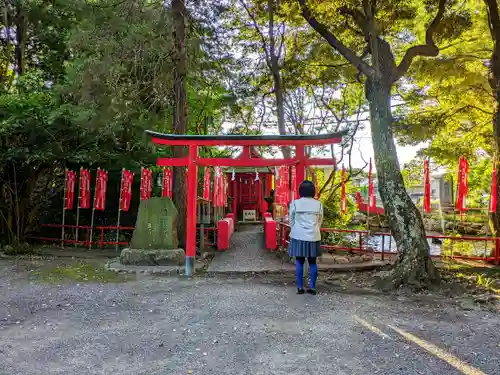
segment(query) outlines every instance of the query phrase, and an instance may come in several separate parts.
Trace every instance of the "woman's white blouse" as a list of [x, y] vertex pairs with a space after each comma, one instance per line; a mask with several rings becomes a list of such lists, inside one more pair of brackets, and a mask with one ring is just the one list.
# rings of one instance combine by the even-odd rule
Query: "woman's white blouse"
[[323, 207], [320, 201], [313, 198], [301, 198], [291, 202], [289, 210], [289, 221], [291, 228], [290, 238], [305, 241], [320, 241], [321, 239], [320, 229], [323, 221]]

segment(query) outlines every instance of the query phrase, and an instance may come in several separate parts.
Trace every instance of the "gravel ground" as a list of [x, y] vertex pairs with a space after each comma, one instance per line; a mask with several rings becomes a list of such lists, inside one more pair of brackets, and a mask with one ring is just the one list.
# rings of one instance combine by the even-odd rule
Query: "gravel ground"
[[50, 285], [27, 282], [25, 273], [0, 265], [0, 375], [63, 374], [163, 375], [168, 374], [250, 374], [254, 375], [301, 374], [349, 375], [384, 374], [472, 374], [459, 370], [406, 339], [389, 326], [412, 334], [435, 345], [481, 371], [473, 374], [500, 374], [500, 318], [498, 314], [478, 310], [464, 311], [445, 301], [416, 302], [402, 297], [364, 294], [352, 295], [331, 289], [316, 296], [298, 296], [290, 284], [271, 276], [251, 279], [217, 278], [202, 278], [190, 280], [175, 278], [148, 278], [117, 284], [78, 284]]
[[292, 271], [296, 268], [289, 263], [285, 263], [274, 253], [265, 250], [263, 227], [259, 225], [240, 225], [237, 232], [234, 233], [231, 239], [231, 248], [224, 252], [217, 252], [210, 264], [207, 271], [210, 273], [233, 272], [261, 272]]

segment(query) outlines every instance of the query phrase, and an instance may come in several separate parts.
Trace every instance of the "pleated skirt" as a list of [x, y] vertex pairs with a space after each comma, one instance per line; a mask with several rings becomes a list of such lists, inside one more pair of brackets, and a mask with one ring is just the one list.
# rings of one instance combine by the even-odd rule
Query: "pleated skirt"
[[319, 241], [304, 241], [295, 239], [291, 239], [288, 250], [288, 255], [291, 257], [318, 257], [322, 255], [322, 250], [320, 246], [321, 242]]

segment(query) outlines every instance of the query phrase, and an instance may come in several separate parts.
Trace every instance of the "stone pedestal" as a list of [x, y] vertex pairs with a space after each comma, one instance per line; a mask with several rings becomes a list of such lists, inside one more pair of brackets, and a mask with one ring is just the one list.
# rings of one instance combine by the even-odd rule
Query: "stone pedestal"
[[130, 249], [125, 249], [121, 252], [120, 259], [120, 263], [124, 265], [154, 266], [179, 265], [183, 265], [185, 262], [185, 253], [183, 249], [154, 249], [150, 250]]
[[137, 217], [135, 229], [132, 238], [130, 248], [123, 250], [120, 256], [120, 263], [126, 265], [155, 266], [165, 266], [170, 265], [174, 266], [183, 265], [185, 262], [185, 254], [184, 250], [178, 248], [178, 240], [176, 227], [178, 211], [172, 201], [168, 198], [163, 198], [155, 197], [148, 200], [141, 201]]

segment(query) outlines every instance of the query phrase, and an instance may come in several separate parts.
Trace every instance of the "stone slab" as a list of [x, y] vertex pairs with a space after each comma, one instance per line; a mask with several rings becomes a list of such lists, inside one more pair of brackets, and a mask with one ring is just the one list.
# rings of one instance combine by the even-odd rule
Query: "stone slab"
[[178, 246], [178, 242], [176, 226], [178, 213], [176, 208], [172, 201], [168, 198], [153, 197], [147, 200], [141, 200], [137, 217], [135, 229], [131, 240], [130, 247], [134, 249], [176, 249]]
[[185, 262], [185, 253], [183, 249], [149, 249], [145, 250], [141, 249], [134, 249], [128, 248], [123, 250], [122, 251], [120, 257], [120, 263], [124, 265], [153, 266], [167, 266], [171, 265], [176, 266], [182, 266]]
[[[239, 231], [232, 236], [230, 247], [227, 251], [221, 252], [217, 252], [207, 269], [207, 274], [226, 274], [230, 275], [247, 274], [290, 274], [295, 272], [295, 263], [287, 257], [280, 257], [280, 254], [266, 250], [264, 246], [264, 235], [261, 227], [250, 225], [241, 225]], [[318, 264], [319, 271], [328, 272], [337, 272], [366, 271], [378, 269], [387, 265], [388, 262], [378, 261], [369, 261], [371, 262], [339, 264]]]
[[[119, 273], [135, 274], [154, 275], [168, 276], [181, 275], [185, 275], [185, 266], [174, 265], [160, 266], [149, 266], [129, 265], [125, 265], [121, 264], [118, 258], [107, 262], [105, 268], [108, 270]], [[195, 272], [201, 272], [205, 269], [205, 264], [200, 262], [195, 262]]]

